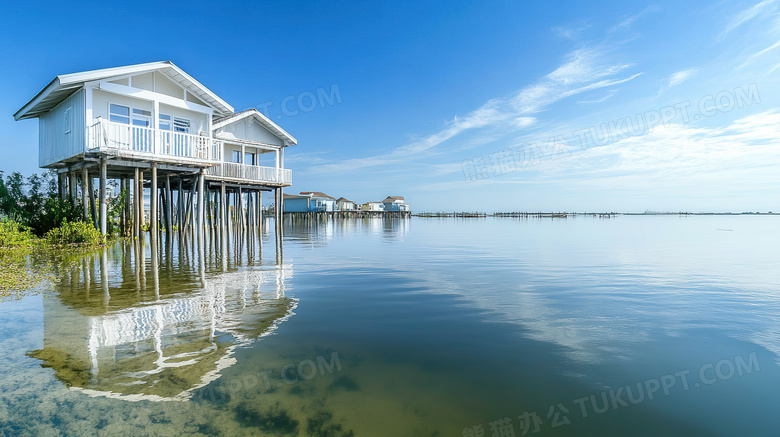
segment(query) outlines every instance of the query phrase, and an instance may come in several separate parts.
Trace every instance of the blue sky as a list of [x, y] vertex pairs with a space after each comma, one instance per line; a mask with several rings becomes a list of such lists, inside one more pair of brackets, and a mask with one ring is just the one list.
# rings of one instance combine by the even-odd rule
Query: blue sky
[[58, 74], [170, 59], [239, 110], [257, 106], [297, 138], [300, 144], [287, 150], [286, 166], [294, 171], [293, 192], [316, 190], [362, 202], [397, 195], [405, 196], [415, 210], [546, 211], [780, 211], [780, 1], [724, 1], [714, 2], [484, 2], [206, 2], [175, 6], [140, 1], [124, 4], [43, 2], [4, 2], [0, 8], [0, 47], [6, 62], [0, 74], [0, 140], [1, 170], [28, 173], [37, 171], [37, 122], [13, 122], [12, 114]]

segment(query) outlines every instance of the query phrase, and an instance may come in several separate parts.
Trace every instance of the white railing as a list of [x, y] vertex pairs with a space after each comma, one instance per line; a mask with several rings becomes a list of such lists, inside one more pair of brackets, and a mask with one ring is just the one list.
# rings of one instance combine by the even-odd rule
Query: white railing
[[138, 126], [101, 120], [88, 128], [88, 146], [90, 150], [116, 150], [165, 157], [195, 159], [207, 161], [222, 161], [222, 142], [214, 140], [208, 137]]
[[288, 169], [269, 167], [265, 167], [236, 163], [224, 162], [217, 166], [206, 169], [206, 175], [235, 179], [263, 182], [278, 184], [292, 184], [292, 171]]

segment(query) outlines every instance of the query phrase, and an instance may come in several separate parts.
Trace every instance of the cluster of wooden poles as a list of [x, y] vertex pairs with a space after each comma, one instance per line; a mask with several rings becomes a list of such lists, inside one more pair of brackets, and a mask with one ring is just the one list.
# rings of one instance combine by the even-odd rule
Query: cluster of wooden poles
[[[164, 231], [170, 234], [177, 230], [181, 234], [202, 230], [221, 239], [228, 235], [244, 235], [255, 229], [263, 230], [262, 191], [274, 191], [275, 205], [282, 205], [282, 187], [263, 187], [256, 185], [245, 185], [216, 180], [207, 180], [203, 170], [174, 168], [166, 165], [158, 178], [158, 163], [150, 163], [146, 168], [139, 166], [111, 167], [111, 175], [119, 181], [119, 187], [124, 194], [124, 207], [120, 209], [119, 220], [120, 233], [125, 236], [142, 237], [147, 229], [153, 237]], [[60, 173], [60, 194], [62, 198], [69, 197], [73, 205], [77, 206], [77, 199], [81, 198], [84, 220], [93, 223], [105, 236], [108, 232], [107, 185], [109, 170], [106, 158], [101, 158], [98, 165], [99, 190], [96, 197], [94, 186], [94, 168], [85, 165], [78, 169], [70, 169]], [[147, 226], [144, 197], [145, 187], [149, 187], [149, 220]], [[276, 214], [277, 232], [281, 227], [281, 221], [278, 216], [282, 208], [275, 208]], [[80, 175], [81, 192], [79, 197], [77, 179]]]

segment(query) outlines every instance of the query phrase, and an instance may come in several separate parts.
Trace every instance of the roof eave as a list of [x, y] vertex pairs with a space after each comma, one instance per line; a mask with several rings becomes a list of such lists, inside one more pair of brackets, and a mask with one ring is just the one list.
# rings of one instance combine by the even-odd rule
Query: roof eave
[[53, 89], [60, 85], [60, 76], [56, 76], [53, 80], [40, 91], [36, 95], [14, 114], [15, 121], [32, 118], [36, 118], [36, 117], [28, 115], [31, 108], [33, 107], [41, 101], [52, 92]]
[[[112, 76], [119, 76], [159, 70], [166, 68], [170, 68], [180, 75], [194, 87], [209, 98], [205, 103], [216, 112], [222, 114], [234, 114], [234, 108], [172, 62], [168, 60], [127, 66], [108, 68], [55, 76], [53, 80], [13, 115], [16, 121], [32, 118], [37, 118], [42, 114], [37, 111], [31, 112], [34, 108], [55, 91], [61, 88], [66, 90], [68, 85], [76, 85], [93, 80], [102, 80]], [[180, 83], [186, 89], [187, 85]]]

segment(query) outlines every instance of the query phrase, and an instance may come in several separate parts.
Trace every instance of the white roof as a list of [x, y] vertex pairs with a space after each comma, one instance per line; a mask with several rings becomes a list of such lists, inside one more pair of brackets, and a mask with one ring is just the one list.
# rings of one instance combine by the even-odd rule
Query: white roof
[[285, 145], [296, 145], [298, 140], [291, 135], [282, 128], [256, 109], [250, 109], [241, 112], [232, 114], [220, 119], [214, 120], [213, 122], [212, 129], [215, 130], [236, 122], [248, 117], [252, 117], [273, 134], [285, 141]]
[[214, 109], [216, 115], [226, 115], [234, 112], [234, 108], [170, 61], [159, 61], [150, 63], [140, 64], [74, 73], [56, 76], [51, 82], [32, 99], [13, 115], [16, 120], [37, 118], [49, 111], [88, 82], [126, 75], [141, 74], [153, 71], [159, 71], [164, 74]]

